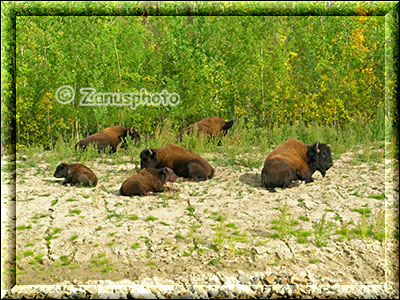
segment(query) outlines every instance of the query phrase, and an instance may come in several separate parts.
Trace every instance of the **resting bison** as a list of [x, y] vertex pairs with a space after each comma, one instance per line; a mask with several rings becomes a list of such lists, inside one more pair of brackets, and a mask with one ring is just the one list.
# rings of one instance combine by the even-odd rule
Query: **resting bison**
[[268, 155], [264, 163], [261, 176], [261, 182], [270, 192], [275, 192], [275, 187], [280, 187], [284, 188], [296, 186], [294, 181], [303, 180], [307, 183], [313, 181], [312, 176], [314, 172], [318, 170], [322, 175], [324, 177], [328, 169], [333, 165], [332, 160], [330, 147], [328, 145], [317, 142], [312, 145], [306, 145], [296, 139], [292, 138], [280, 145]]
[[210, 136], [217, 137], [221, 135], [226, 135], [228, 131], [232, 126], [235, 121], [234, 117], [231, 121], [226, 122], [223, 120], [217, 117], [208, 117], [182, 130], [178, 136], [178, 140], [182, 138], [183, 134], [189, 134], [193, 132], [195, 127], [197, 127], [197, 132], [203, 134]]
[[75, 147], [76, 149], [77, 147], [86, 148], [90, 144], [96, 145], [99, 151], [103, 151], [110, 146], [113, 153], [115, 153], [120, 142], [123, 141], [123, 146], [126, 142], [125, 138], [129, 135], [131, 139], [136, 141], [140, 140], [140, 137], [133, 127], [131, 128], [125, 128], [119, 125], [115, 125], [107, 128], [97, 133], [91, 135], [83, 139], [76, 144]]
[[141, 170], [139, 173], [132, 176], [124, 181], [120, 189], [120, 194], [126, 196], [131, 196], [135, 195], [144, 196], [148, 195], [148, 192], [163, 192], [164, 190], [163, 186], [168, 178], [175, 175], [171, 169], [164, 167], [166, 168], [158, 169], [150, 168]]
[[155, 149], [151, 148], [147, 148], [142, 151], [140, 155], [141, 163], [141, 169], [146, 168], [160, 168], [167, 167], [173, 170], [177, 176], [192, 179], [195, 181], [202, 181], [213, 178], [214, 173], [214, 169], [207, 161], [200, 156], [181, 147], [176, 145], [169, 144], [165, 146]]
[[63, 185], [69, 184], [73, 185], [77, 185], [81, 184], [84, 186], [93, 186], [93, 187], [97, 185], [97, 178], [93, 171], [87, 167], [80, 163], [76, 163], [70, 164], [63, 163], [58, 165], [54, 174], [54, 177], [59, 178], [65, 178]]

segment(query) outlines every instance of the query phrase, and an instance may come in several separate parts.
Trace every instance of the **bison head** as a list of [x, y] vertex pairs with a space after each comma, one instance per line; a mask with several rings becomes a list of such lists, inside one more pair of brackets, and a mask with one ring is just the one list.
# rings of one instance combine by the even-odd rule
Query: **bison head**
[[234, 117], [231, 121], [226, 122], [224, 126], [222, 127], [223, 135], [226, 135], [229, 128], [230, 129], [233, 125], [235, 121], [236, 121]]
[[67, 176], [68, 174], [68, 168], [67, 164], [63, 163], [59, 165], [58, 165], [55, 172], [53, 176], [57, 178], [62, 178]]
[[325, 144], [317, 142], [310, 146], [309, 147], [307, 154], [307, 163], [312, 173], [317, 170], [320, 172], [323, 177], [325, 177], [326, 172], [329, 168], [333, 166], [332, 160], [331, 151], [330, 147], [326, 144]]
[[157, 166], [158, 162], [156, 152], [153, 150], [155, 149], [145, 148], [140, 154], [140, 159], [141, 169], [148, 168], [154, 168]]
[[129, 129], [128, 133], [132, 140], [135, 140], [136, 142], [140, 140], [140, 136], [138, 132], [132, 127], [130, 128]]
[[176, 175], [175, 174], [170, 168], [164, 167], [165, 168], [157, 169], [159, 179], [160, 179], [163, 184], [168, 180], [171, 181], [170, 178], [175, 175], [175, 179], [176, 179]]

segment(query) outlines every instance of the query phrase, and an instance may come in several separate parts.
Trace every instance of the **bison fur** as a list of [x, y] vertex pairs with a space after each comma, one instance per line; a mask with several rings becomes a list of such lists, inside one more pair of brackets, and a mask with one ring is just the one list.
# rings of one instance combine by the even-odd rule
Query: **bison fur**
[[297, 139], [291, 138], [280, 145], [269, 154], [264, 163], [261, 176], [261, 182], [270, 192], [275, 192], [275, 187], [287, 188], [295, 186], [298, 179], [308, 183], [313, 181], [312, 175], [318, 170], [324, 178], [327, 170], [333, 165], [330, 147], [326, 144], [318, 142], [311, 145], [306, 145]]
[[65, 178], [63, 185], [69, 184], [74, 185], [82, 185], [87, 187], [92, 186], [93, 187], [97, 185], [97, 178], [93, 171], [87, 167], [80, 163], [76, 163], [70, 164], [63, 163], [58, 165], [55, 172], [53, 176], [57, 178]]
[[83, 139], [76, 144], [74, 148], [85, 148], [91, 144], [95, 145], [99, 151], [103, 151], [109, 147], [113, 153], [115, 153], [119, 144], [123, 141], [122, 147], [126, 146], [126, 139], [128, 136], [133, 140], [138, 141], [140, 140], [140, 136], [137, 131], [133, 128], [125, 128], [119, 125], [115, 125], [107, 128], [97, 133], [95, 133]]
[[146, 168], [160, 168], [167, 167], [173, 170], [177, 176], [187, 178], [196, 181], [202, 181], [213, 178], [214, 172], [214, 168], [202, 157], [180, 146], [169, 144], [159, 148], [147, 148], [142, 151], [140, 155], [141, 163], [141, 169]]
[[158, 169], [150, 168], [148, 169], [142, 169], [139, 173], [132, 176], [124, 181], [120, 188], [120, 194], [124, 196], [132, 196], [136, 195], [141, 196], [147, 196], [149, 192], [164, 192], [164, 185], [166, 181], [170, 176], [174, 176], [173, 171], [168, 168], [164, 168]]

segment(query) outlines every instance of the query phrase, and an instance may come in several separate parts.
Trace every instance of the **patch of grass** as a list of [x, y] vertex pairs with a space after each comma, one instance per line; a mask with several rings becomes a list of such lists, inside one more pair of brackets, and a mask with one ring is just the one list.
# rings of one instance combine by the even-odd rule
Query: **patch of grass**
[[111, 242], [107, 242], [106, 245], [109, 246], [113, 246], [114, 244], [114, 243], [112, 240]]
[[309, 258], [309, 263], [312, 263], [313, 264], [321, 262], [321, 260], [317, 258]]
[[49, 216], [48, 214], [35, 214], [32, 218], [33, 220], [37, 220], [41, 218], [45, 218]]
[[51, 206], [53, 206], [58, 203], [58, 200], [56, 200], [58, 199], [54, 200], [51, 202]]
[[30, 229], [33, 227], [30, 225], [19, 225], [21, 226], [17, 226], [16, 229], [17, 230], [21, 230]]
[[35, 256], [34, 259], [38, 261], [45, 256], [43, 255], [45, 254], [39, 254]]
[[38, 197], [47, 197], [51, 195], [50, 193], [48, 193], [44, 194], [38, 195]]
[[302, 236], [298, 236], [297, 238], [297, 242], [300, 244], [304, 244], [308, 243], [308, 239], [307, 238]]
[[64, 201], [69, 202], [74, 202], [79, 201], [77, 199], [69, 198]]
[[309, 218], [304, 216], [299, 216], [299, 220], [306, 222], [310, 221], [309, 220]]
[[298, 222], [292, 219], [292, 218], [290, 214], [288, 206], [286, 202], [283, 207], [280, 209], [281, 213], [281, 214], [277, 220], [272, 220], [273, 225], [274, 224], [271, 228], [276, 230], [278, 235], [279, 235], [279, 238], [284, 239], [285, 239], [293, 232], [292, 227], [298, 224]]
[[381, 194], [375, 194], [369, 195], [369, 198], [380, 200], [384, 200], [385, 198], [385, 194], [383, 193]]
[[314, 230], [315, 244], [317, 247], [326, 246], [327, 242], [330, 237], [331, 236], [334, 225], [326, 220], [326, 214], [325, 212], [320, 221], [313, 225]]
[[185, 240], [185, 236], [184, 238], [181, 234], [176, 234], [175, 237], [177, 239]]
[[146, 263], [146, 265], [152, 267], [156, 267], [156, 263], [152, 261], [150, 261]]
[[228, 223], [227, 222], [226, 227], [234, 229], [237, 229], [237, 227], [235, 223]]
[[385, 229], [386, 225], [385, 220], [385, 213], [384, 209], [380, 208], [378, 212], [374, 213], [373, 217], [372, 226], [373, 234], [374, 238], [378, 240], [379, 241], [383, 241], [385, 238]]
[[31, 256], [35, 253], [31, 250], [27, 250], [23, 252], [23, 253], [25, 257]]
[[140, 246], [141, 245], [137, 242], [136, 242], [130, 246], [132, 247], [130, 248], [134, 249], [138, 249]]
[[71, 209], [73, 210], [69, 210], [69, 212], [71, 215], [75, 214], [79, 215], [82, 211], [79, 209]]
[[124, 217], [124, 215], [122, 214], [114, 213], [110, 213], [112, 214], [108, 214], [106, 217], [107, 220], [114, 218], [120, 219]]
[[126, 217], [130, 220], [138, 220], [139, 218], [137, 215], [133, 214], [129, 215]]
[[349, 239], [349, 235], [351, 231], [346, 225], [342, 225], [340, 229], [335, 232], [335, 234], [341, 235], [343, 239]]
[[217, 257], [219, 258], [212, 259], [207, 263], [210, 265], [215, 266], [219, 263], [222, 258], [223, 257]]
[[159, 219], [157, 217], [149, 216], [144, 220], [147, 221], [154, 221]]
[[78, 237], [78, 235], [74, 235], [72, 236], [71, 236], [69, 240], [72, 241], [76, 240]]
[[71, 263], [68, 256], [64, 255], [60, 257], [59, 260], [61, 261], [62, 265], [66, 266], [70, 264]]

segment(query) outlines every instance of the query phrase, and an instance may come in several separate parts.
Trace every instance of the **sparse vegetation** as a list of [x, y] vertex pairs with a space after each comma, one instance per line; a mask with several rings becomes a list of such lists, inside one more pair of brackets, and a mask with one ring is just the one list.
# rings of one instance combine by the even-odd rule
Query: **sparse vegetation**
[[327, 242], [330, 237], [331, 236], [334, 225], [326, 219], [326, 213], [324, 213], [320, 220], [315, 224], [313, 225], [314, 231], [315, 244], [317, 247], [326, 246]]

